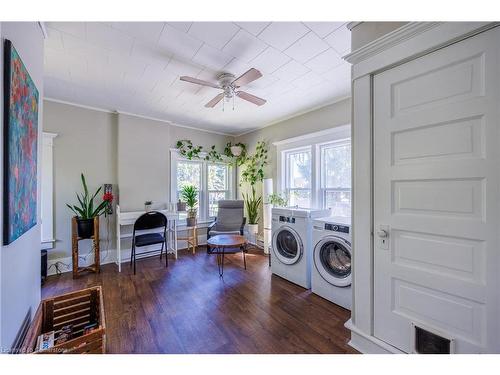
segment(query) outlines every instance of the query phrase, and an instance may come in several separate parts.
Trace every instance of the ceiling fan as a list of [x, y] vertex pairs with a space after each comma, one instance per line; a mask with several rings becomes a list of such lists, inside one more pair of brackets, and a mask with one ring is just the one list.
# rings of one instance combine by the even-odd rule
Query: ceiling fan
[[207, 103], [204, 106], [208, 108], [212, 108], [223, 99], [229, 100], [234, 98], [236, 96], [259, 106], [261, 106], [266, 103], [266, 100], [246, 92], [238, 90], [241, 87], [262, 77], [262, 73], [253, 67], [236, 79], [234, 75], [229, 73], [223, 73], [218, 76], [218, 83], [214, 83], [188, 76], [181, 76], [180, 80], [196, 84], [215, 88], [224, 90]]

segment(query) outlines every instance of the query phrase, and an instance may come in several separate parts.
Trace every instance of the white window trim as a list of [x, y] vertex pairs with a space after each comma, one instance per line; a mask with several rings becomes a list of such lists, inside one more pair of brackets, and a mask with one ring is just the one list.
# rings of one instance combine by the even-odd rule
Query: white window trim
[[[208, 177], [208, 165], [216, 164], [227, 165], [228, 167], [228, 174], [227, 179], [229, 195], [227, 199], [231, 199], [236, 196], [234, 178], [235, 173], [234, 168], [230, 163], [220, 162], [214, 162], [203, 160], [206, 154], [207, 153], [200, 153], [201, 159], [190, 160], [181, 156], [177, 149], [170, 149], [170, 199], [172, 203], [177, 203], [177, 163], [180, 161], [184, 161], [202, 164], [201, 171], [201, 182], [200, 197], [198, 207], [198, 223], [200, 224], [212, 222], [215, 218], [209, 216]], [[182, 220], [180, 224], [182, 225]]]
[[321, 196], [321, 182], [320, 163], [321, 159], [320, 152], [320, 146], [334, 142], [345, 142], [351, 138], [351, 124], [343, 125], [309, 134], [278, 141], [273, 143], [277, 148], [277, 193], [284, 192], [286, 188], [286, 154], [291, 152], [309, 147], [311, 148], [311, 163], [312, 167], [311, 176], [311, 208], [317, 208], [322, 207], [323, 199]]

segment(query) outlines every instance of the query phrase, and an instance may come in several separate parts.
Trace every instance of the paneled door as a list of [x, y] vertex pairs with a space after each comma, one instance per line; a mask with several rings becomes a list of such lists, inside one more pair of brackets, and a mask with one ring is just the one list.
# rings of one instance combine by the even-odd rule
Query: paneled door
[[[500, 188], [499, 184], [500, 116], [500, 28], [496, 28], [434, 52], [374, 76], [374, 336], [406, 352], [415, 352], [414, 339], [418, 327], [449, 340], [451, 350], [459, 353], [500, 352], [499, 337], [500, 256], [499, 233]], [[427, 348], [440, 344], [431, 340], [427, 344]]]

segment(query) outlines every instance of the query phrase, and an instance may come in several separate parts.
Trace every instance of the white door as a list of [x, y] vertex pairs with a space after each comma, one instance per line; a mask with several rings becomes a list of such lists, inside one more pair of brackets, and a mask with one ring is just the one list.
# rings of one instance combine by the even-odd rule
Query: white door
[[374, 83], [374, 336], [406, 352], [414, 351], [412, 338], [415, 332], [412, 324], [453, 340], [456, 352], [500, 352], [499, 335], [500, 312], [499, 307], [500, 283], [499, 215], [500, 83], [500, 28], [496, 28], [376, 75]]

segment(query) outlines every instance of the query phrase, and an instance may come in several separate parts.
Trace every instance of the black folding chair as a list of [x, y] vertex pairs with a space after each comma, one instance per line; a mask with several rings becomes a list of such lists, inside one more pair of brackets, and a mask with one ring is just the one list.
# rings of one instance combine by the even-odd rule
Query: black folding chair
[[[166, 244], [167, 219], [165, 215], [156, 211], [151, 211], [142, 215], [135, 221], [133, 231], [131, 256], [130, 263], [131, 267], [133, 263], [134, 275], [136, 274], [136, 247], [142, 247], [161, 243], [160, 261], [162, 258], [163, 250]], [[159, 228], [163, 227], [163, 233], [149, 233], [136, 235], [136, 231], [149, 230]], [[168, 267], [167, 247], [165, 249], [166, 267]], [[142, 254], [152, 253], [153, 251], [141, 253]]]

